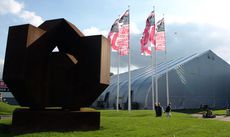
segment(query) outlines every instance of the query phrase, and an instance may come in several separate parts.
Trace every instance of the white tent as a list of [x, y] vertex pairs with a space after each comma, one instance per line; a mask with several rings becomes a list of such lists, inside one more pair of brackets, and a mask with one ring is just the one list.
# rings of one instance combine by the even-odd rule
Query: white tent
[[[198, 108], [202, 105], [208, 105], [213, 108], [220, 108], [227, 107], [230, 102], [230, 65], [210, 50], [199, 54], [198, 53], [185, 57], [170, 61], [166, 63], [162, 63], [157, 65], [157, 73], [153, 76], [158, 77], [158, 87], [159, 101], [161, 105], [166, 106], [166, 79], [165, 75], [168, 70], [169, 78], [169, 96], [171, 104], [173, 109], [177, 109]], [[151, 77], [152, 73], [151, 65], [143, 68], [138, 69], [131, 72], [132, 77], [131, 82], [132, 102], [132, 106], [137, 109], [152, 109]], [[117, 76], [115, 75], [111, 77], [111, 81], [110, 85], [98, 98], [93, 104], [94, 107], [108, 108], [114, 108], [116, 102], [117, 80]], [[128, 73], [120, 74], [120, 90], [119, 103], [122, 109], [127, 109], [128, 77]]]

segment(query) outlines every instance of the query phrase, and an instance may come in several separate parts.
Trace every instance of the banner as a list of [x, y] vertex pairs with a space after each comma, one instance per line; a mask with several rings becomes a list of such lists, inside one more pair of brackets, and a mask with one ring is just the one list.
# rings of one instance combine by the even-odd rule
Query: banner
[[159, 50], [164, 51], [166, 50], [166, 44], [165, 35], [165, 31], [164, 18], [163, 18], [157, 22], [157, 27], [156, 32], [157, 30], [156, 37], [156, 46], [155, 50]]
[[119, 22], [119, 31], [116, 43], [119, 47], [119, 53], [121, 56], [128, 55], [129, 51], [129, 10], [128, 10], [120, 17]]
[[[151, 47], [149, 46], [153, 46], [154, 48], [155, 42], [155, 13], [156, 12], [152, 11], [146, 20], [146, 24], [143, 34], [142, 32], [142, 37], [140, 41], [141, 45], [141, 55], [147, 55], [145, 56], [151, 55]], [[150, 40], [150, 44], [149, 42]]]
[[149, 40], [151, 44], [152, 47], [155, 47], [156, 43], [155, 38], [155, 28], [156, 30], [155, 23], [155, 14], [153, 10], [150, 15], [147, 20], [148, 20], [150, 25], [149, 36]]
[[112, 51], [118, 51], [119, 49], [118, 44], [117, 46], [116, 41], [118, 36], [119, 30], [119, 19], [116, 19], [112, 26], [110, 31], [108, 35], [108, 38], [110, 42], [112, 49]]

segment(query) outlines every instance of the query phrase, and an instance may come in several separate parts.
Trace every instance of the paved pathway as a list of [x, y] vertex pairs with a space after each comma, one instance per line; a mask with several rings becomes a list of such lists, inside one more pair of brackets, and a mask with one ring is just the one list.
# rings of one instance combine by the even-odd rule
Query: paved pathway
[[5, 119], [12, 118], [12, 115], [0, 115], [0, 119]]
[[[226, 121], [230, 122], [230, 116], [221, 115], [217, 115], [216, 118], [206, 118], [204, 119], [218, 120], [222, 121]], [[202, 116], [202, 114], [192, 114], [192, 116], [200, 118], [204, 118]]]

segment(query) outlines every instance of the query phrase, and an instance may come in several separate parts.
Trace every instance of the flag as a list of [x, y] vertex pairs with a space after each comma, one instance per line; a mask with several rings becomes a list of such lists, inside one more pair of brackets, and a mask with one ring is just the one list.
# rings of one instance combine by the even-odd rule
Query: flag
[[108, 38], [109, 40], [113, 51], [118, 51], [119, 49], [118, 44], [117, 46], [116, 41], [118, 36], [119, 30], [119, 19], [116, 19], [111, 28], [110, 33], [109, 31]]
[[115, 45], [117, 44], [119, 48], [119, 53], [121, 56], [128, 55], [129, 51], [129, 10], [125, 10], [127, 11], [120, 17], [118, 23], [119, 21], [119, 31], [116, 43]]
[[165, 29], [164, 18], [163, 18], [157, 22], [157, 27], [156, 32], [157, 30], [156, 35], [156, 46], [155, 50], [160, 50], [164, 51], [166, 50], [166, 46], [165, 33]]
[[150, 41], [152, 46], [154, 47], [156, 45], [155, 41], [156, 43], [155, 38], [155, 13], [153, 10], [150, 15], [147, 20], [148, 20], [150, 25], [149, 36], [149, 41]]
[[[140, 41], [141, 45], [141, 55], [151, 55], [151, 49], [150, 45], [154, 47], [155, 43], [155, 13], [156, 12], [152, 11], [146, 20], [146, 24], [143, 34], [142, 32], [142, 37]], [[150, 40], [150, 44], [149, 46], [149, 42]]]

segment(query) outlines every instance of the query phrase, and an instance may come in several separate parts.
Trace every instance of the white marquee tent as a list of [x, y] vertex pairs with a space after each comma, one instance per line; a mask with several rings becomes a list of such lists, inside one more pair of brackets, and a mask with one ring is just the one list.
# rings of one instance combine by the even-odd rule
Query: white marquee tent
[[[169, 98], [173, 109], [199, 108], [201, 104], [204, 105], [208, 105], [213, 108], [220, 108], [227, 107], [230, 102], [230, 65], [210, 50], [206, 51], [207, 52], [193, 54], [189, 56], [169, 61], [166, 63], [162, 63], [157, 65], [157, 71], [154, 77], [158, 77], [158, 87], [159, 101], [162, 106], [166, 106], [166, 73], [168, 70], [169, 82]], [[132, 105], [137, 109], [152, 109], [152, 98], [151, 85], [152, 79], [151, 75], [153, 75], [151, 65], [143, 68], [138, 69], [131, 72], [131, 79]], [[103, 92], [93, 104], [94, 107], [99, 107], [108, 109], [115, 108], [116, 103], [117, 87], [117, 76], [113, 75], [111, 78], [111, 82], [109, 87]], [[127, 109], [128, 89], [128, 72], [121, 74], [120, 75], [120, 90], [119, 103], [122, 109]]]

